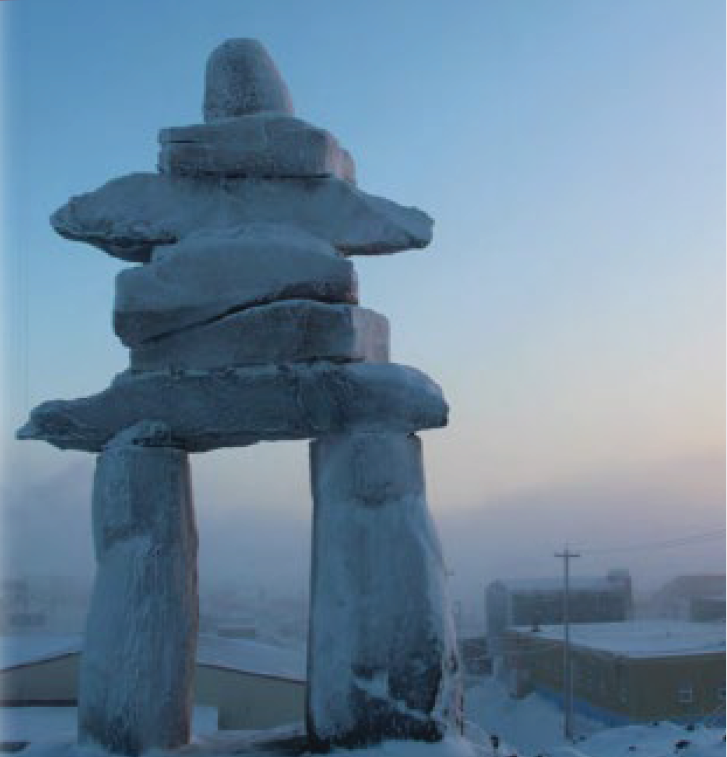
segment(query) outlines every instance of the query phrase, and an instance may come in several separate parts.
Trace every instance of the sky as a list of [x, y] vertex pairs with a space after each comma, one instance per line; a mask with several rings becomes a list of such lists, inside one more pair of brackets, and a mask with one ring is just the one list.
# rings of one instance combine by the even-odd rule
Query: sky
[[[552, 552], [566, 541], [592, 549], [633, 546], [724, 528], [725, 340], [724, 5], [716, 0], [569, 1], [479, 0], [379, 3], [276, 0], [105, 0], [7, 0], [0, 5], [3, 39], [3, 172], [1, 229], [3, 252], [3, 481], [7, 570], [90, 572], [90, 456], [12, 439], [31, 408], [43, 400], [95, 394], [126, 366], [128, 356], [110, 329], [114, 276], [124, 266], [96, 249], [56, 237], [46, 219], [72, 195], [94, 189], [116, 176], [155, 168], [159, 128], [200, 122], [204, 63], [212, 48], [230, 36], [257, 37], [267, 47], [288, 83], [299, 116], [335, 134], [355, 157], [360, 188], [427, 211], [435, 220], [434, 242], [427, 249], [372, 259], [356, 258], [362, 303], [390, 317], [393, 360], [421, 368], [441, 384], [451, 407], [449, 428], [423, 433], [430, 505], [441, 532], [454, 595], [473, 601], [489, 579], [557, 572]], [[304, 584], [308, 558], [310, 510], [306, 445], [285, 443], [196, 455], [193, 464], [201, 541], [200, 576]], [[580, 571], [598, 574], [617, 560], [650, 583], [675, 571], [723, 569], [725, 543], [719, 538], [671, 549], [634, 549], [581, 560]]]

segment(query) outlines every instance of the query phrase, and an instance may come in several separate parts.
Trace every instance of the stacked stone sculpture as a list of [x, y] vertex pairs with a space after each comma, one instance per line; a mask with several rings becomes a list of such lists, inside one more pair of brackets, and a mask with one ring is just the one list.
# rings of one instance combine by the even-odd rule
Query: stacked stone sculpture
[[158, 173], [131, 174], [71, 200], [51, 217], [55, 231], [137, 265], [117, 275], [113, 322], [116, 334], [130, 350], [130, 366], [99, 394], [76, 400], [47, 402], [37, 407], [17, 436], [98, 454], [92, 501], [97, 575], [87, 626], [80, 681], [79, 738], [131, 756], [152, 747], [176, 747], [188, 741], [197, 627], [197, 543], [187, 453], [275, 440], [310, 438], [314, 512], [306, 726], [311, 749], [370, 743], [386, 738], [437, 740], [459, 723], [461, 702], [454, 637], [446, 602], [442, 555], [427, 509], [421, 447], [416, 431], [445, 426], [448, 410], [439, 387], [420, 371], [390, 362], [388, 319], [358, 305], [357, 278], [349, 256], [384, 254], [428, 245], [433, 222], [423, 212], [363, 193], [356, 186], [353, 160], [332, 135], [295, 117], [287, 87], [265, 50], [254, 40], [235, 38], [215, 49], [207, 65], [203, 124], [161, 130]]

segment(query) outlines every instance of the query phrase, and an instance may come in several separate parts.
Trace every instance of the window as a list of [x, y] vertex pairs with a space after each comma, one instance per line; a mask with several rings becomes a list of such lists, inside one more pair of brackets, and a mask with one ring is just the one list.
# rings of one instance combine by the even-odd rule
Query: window
[[689, 686], [681, 686], [677, 691], [677, 701], [681, 704], [691, 704], [694, 700], [694, 695], [693, 688], [690, 684]]

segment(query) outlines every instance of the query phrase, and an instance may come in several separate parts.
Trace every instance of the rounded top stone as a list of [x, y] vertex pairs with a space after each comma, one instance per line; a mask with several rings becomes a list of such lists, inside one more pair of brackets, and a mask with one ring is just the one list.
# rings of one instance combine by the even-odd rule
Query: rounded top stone
[[213, 51], [207, 62], [203, 111], [205, 122], [213, 122], [228, 118], [263, 112], [275, 112], [293, 115], [294, 110], [288, 89], [272, 59], [259, 41], [247, 38], [238, 38], [225, 41]]

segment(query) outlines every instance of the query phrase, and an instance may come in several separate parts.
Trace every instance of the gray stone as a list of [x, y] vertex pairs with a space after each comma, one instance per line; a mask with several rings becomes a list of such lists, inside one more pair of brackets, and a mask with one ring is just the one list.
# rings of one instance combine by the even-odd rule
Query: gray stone
[[238, 38], [227, 40], [216, 48], [209, 57], [206, 69], [203, 113], [205, 121], [212, 122], [227, 118], [270, 111], [293, 115], [293, 106], [288, 89], [275, 64], [261, 43], [254, 39]]
[[114, 329], [124, 344], [133, 347], [149, 339], [172, 334], [186, 327], [195, 326], [248, 307], [280, 300], [300, 298], [328, 302], [357, 303], [357, 280], [353, 265], [325, 242], [295, 227], [257, 223], [224, 232], [193, 235], [176, 244], [160, 247], [149, 264], [126, 269], [117, 275], [114, 309]]
[[159, 168], [163, 173], [184, 176], [263, 177], [281, 178], [334, 176], [355, 183], [355, 166], [348, 152], [342, 149], [334, 136], [299, 119], [281, 114], [262, 113], [208, 124], [163, 129], [158, 136], [161, 146]]
[[198, 624], [197, 571], [197, 539], [187, 453], [161, 445], [169, 438], [157, 424], [142, 424], [139, 428], [125, 430], [98, 456], [93, 493], [93, 529], [97, 568], [80, 666], [79, 703], [79, 739], [98, 744], [112, 752], [135, 756], [151, 748], [169, 749], [187, 744], [189, 737]]
[[242, 446], [264, 441], [311, 438], [351, 430], [409, 432], [446, 425], [448, 409], [438, 385], [417, 369], [390, 363], [358, 363], [336, 364], [321, 361], [308, 364], [290, 364], [212, 371], [120, 373], [107, 390], [83, 399], [44, 402], [33, 410], [27, 424], [18, 431], [17, 438], [44, 440], [57, 447], [97, 452], [119, 431], [144, 419], [156, 420], [169, 425], [174, 444], [195, 453], [222, 447]]
[[391, 738], [436, 741], [461, 724], [461, 690], [454, 632], [446, 597], [444, 566], [440, 546], [427, 508], [421, 446], [418, 437], [389, 433], [353, 433], [317, 439], [311, 446], [311, 475], [314, 510], [306, 727], [314, 745], [324, 748], [336, 744], [352, 747]]
[[385, 317], [371, 310], [345, 305], [333, 305], [303, 300], [290, 300], [251, 308], [217, 320], [207, 325], [189, 328], [171, 336], [149, 340], [130, 351], [131, 370], [198, 369], [212, 369], [233, 366], [318, 360], [389, 362], [389, 324]]
[[69, 239], [87, 242], [118, 258], [133, 262], [148, 262], [155, 247], [176, 242], [194, 232], [230, 229], [250, 222], [263, 221], [296, 225], [325, 240], [345, 254], [376, 255], [423, 247], [431, 241], [432, 220], [424, 213], [360, 191], [348, 182], [333, 178], [297, 179], [195, 179], [155, 174], [137, 173], [113, 180], [94, 192], [73, 198], [52, 216], [51, 223], [59, 234]]

